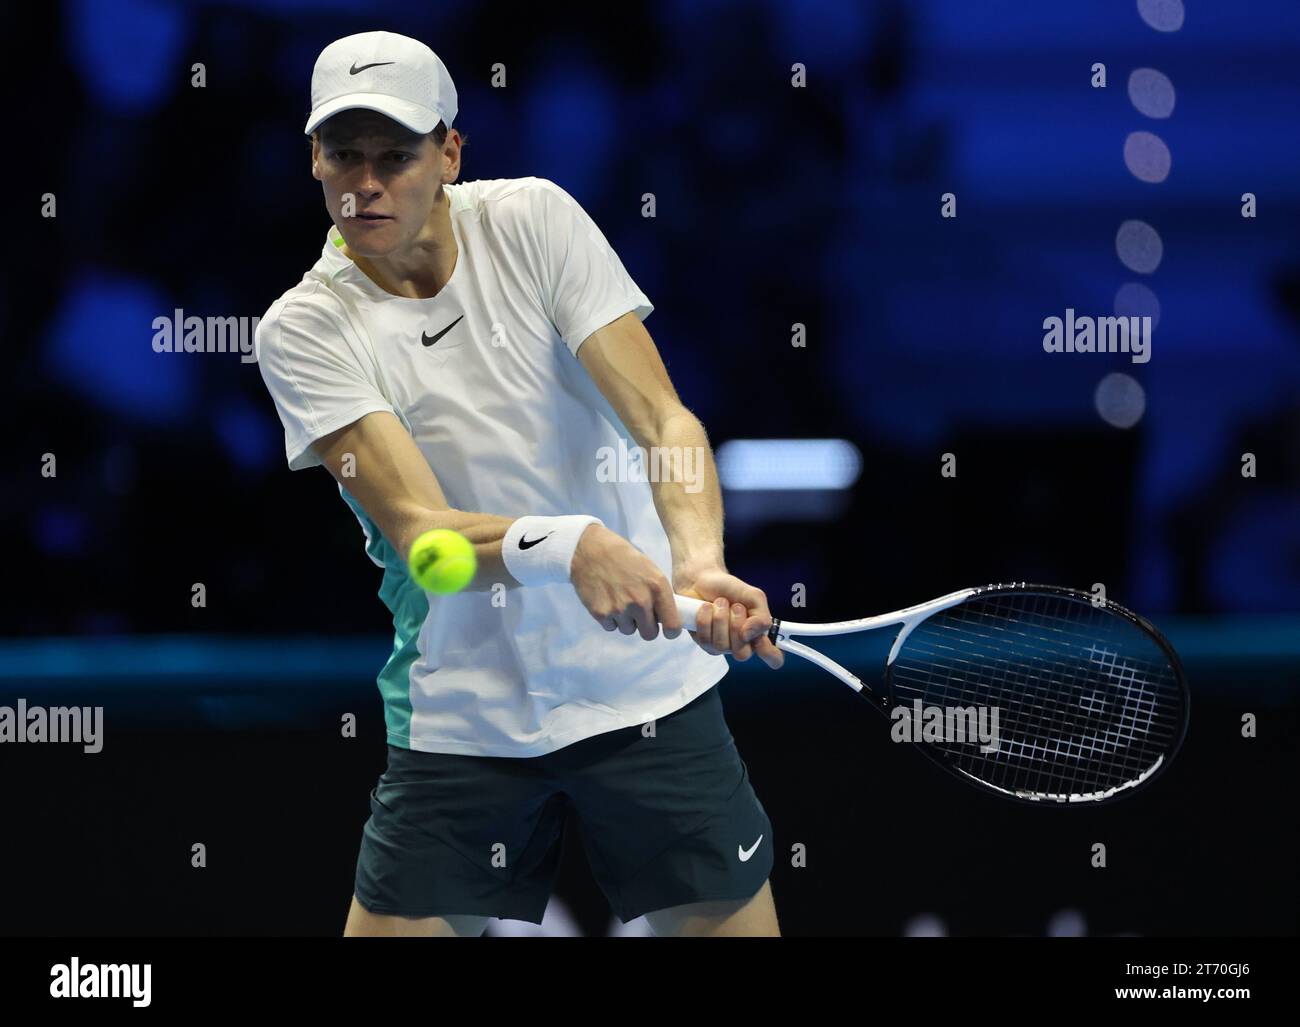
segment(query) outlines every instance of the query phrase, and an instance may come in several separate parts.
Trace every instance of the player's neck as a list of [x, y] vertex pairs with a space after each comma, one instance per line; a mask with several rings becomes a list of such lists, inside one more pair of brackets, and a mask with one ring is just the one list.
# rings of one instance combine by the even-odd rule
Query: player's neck
[[414, 299], [428, 299], [438, 294], [451, 278], [458, 258], [458, 249], [451, 220], [449, 194], [444, 187], [442, 201], [436, 204], [424, 229], [410, 247], [402, 253], [380, 258], [370, 258], [353, 253], [345, 244], [342, 252], [383, 290], [397, 296]]

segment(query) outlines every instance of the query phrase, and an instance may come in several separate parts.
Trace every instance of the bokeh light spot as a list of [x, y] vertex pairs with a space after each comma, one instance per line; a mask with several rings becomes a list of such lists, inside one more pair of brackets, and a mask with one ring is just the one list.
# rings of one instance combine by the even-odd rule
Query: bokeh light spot
[[1182, 0], [1137, 0], [1138, 13], [1145, 23], [1157, 31], [1172, 32], [1182, 28], [1185, 16], [1184, 6]]
[[1122, 372], [1115, 372], [1105, 376], [1098, 384], [1094, 398], [1096, 409], [1102, 420], [1114, 427], [1128, 429], [1137, 424], [1144, 415], [1146, 402], [1145, 393], [1140, 383], [1130, 375]]
[[1171, 154], [1164, 141], [1152, 133], [1144, 131], [1137, 131], [1129, 134], [1124, 143], [1124, 159], [1126, 167], [1139, 180], [1150, 183], [1161, 183], [1168, 177], [1171, 165]]
[[1176, 95], [1172, 82], [1160, 71], [1150, 68], [1138, 68], [1131, 73], [1128, 80], [1128, 95], [1134, 107], [1145, 116], [1155, 119], [1161, 119], [1170, 117], [1175, 107]]
[[1148, 223], [1138, 220], [1126, 220], [1119, 227], [1116, 238], [1116, 248], [1118, 256], [1122, 263], [1131, 270], [1140, 273], [1152, 273], [1159, 267], [1163, 254], [1163, 245], [1159, 233]]

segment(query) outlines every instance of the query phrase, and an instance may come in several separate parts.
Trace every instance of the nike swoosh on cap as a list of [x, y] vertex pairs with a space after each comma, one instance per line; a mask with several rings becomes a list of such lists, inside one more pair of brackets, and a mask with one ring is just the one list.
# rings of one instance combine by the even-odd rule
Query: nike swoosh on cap
[[365, 70], [375, 67], [395, 64], [397, 62], [379, 62], [358, 66], [354, 62], [349, 71], [349, 75], [355, 75]]

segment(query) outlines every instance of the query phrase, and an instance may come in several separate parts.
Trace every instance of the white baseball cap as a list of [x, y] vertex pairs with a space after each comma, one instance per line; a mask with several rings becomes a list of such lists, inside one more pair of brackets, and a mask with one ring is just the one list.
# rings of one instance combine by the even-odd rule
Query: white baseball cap
[[317, 58], [312, 75], [311, 90], [312, 110], [304, 130], [309, 136], [322, 122], [341, 111], [358, 108], [376, 111], [421, 134], [431, 132], [441, 120], [450, 129], [457, 112], [457, 92], [446, 66], [428, 46], [414, 39], [382, 30], [346, 36], [328, 45]]

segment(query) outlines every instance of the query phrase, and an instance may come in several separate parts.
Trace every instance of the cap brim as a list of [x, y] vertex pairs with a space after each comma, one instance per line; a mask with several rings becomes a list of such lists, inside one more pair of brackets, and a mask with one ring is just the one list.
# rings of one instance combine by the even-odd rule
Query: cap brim
[[439, 113], [431, 108], [401, 100], [385, 94], [369, 93], [356, 93], [332, 99], [311, 112], [304, 131], [308, 135], [329, 118], [343, 111], [354, 109], [370, 110], [385, 115], [413, 132], [425, 134], [433, 131], [442, 119]]

